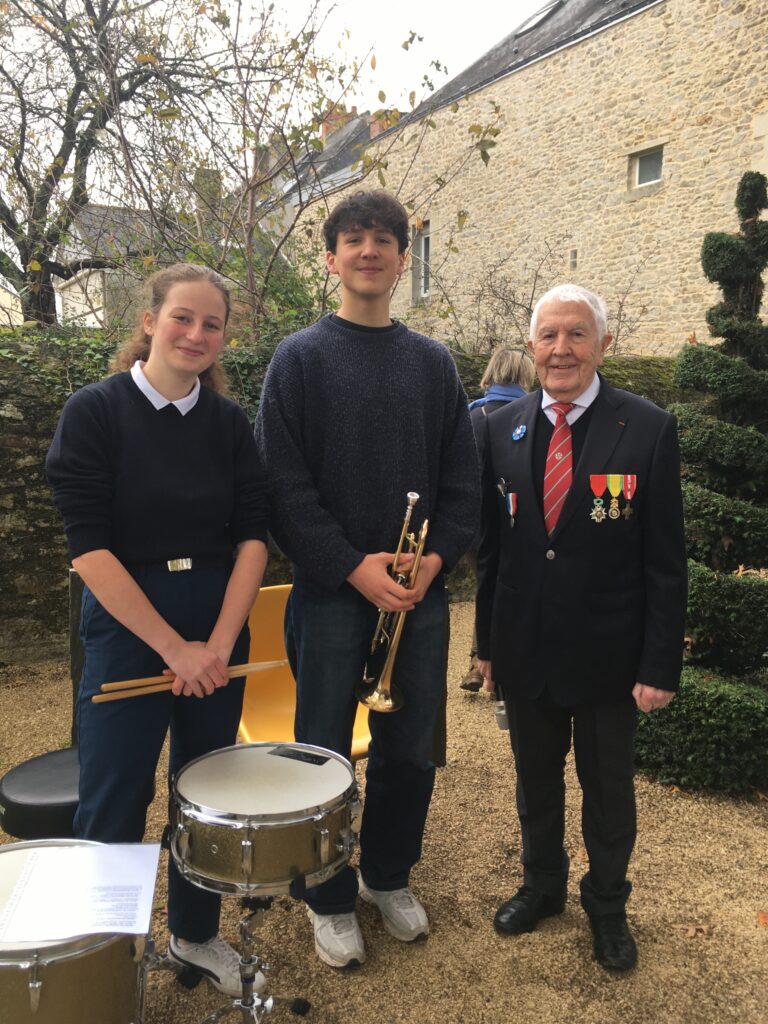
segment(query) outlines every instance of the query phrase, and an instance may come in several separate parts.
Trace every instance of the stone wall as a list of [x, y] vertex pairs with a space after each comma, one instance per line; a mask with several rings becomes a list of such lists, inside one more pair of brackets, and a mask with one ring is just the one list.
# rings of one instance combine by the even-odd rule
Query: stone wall
[[[50, 491], [44, 478], [44, 459], [52, 438], [62, 402], [17, 360], [0, 355], [0, 552], [0, 662], [17, 662], [66, 653], [68, 641], [68, 562], [62, 522], [52, 503]], [[23, 354], [29, 343], [3, 342], [4, 349]]]
[[[497, 103], [504, 123], [487, 168], [476, 155], [417, 213], [430, 221], [434, 281], [429, 302], [412, 307], [410, 282], [404, 279], [394, 294], [394, 313], [438, 337], [455, 338], [460, 327], [470, 341], [477, 321], [472, 299], [489, 267], [503, 258], [524, 283], [546, 242], [556, 241], [565, 258], [554, 274], [558, 280], [570, 279], [601, 292], [613, 309], [640, 264], [629, 301], [633, 311], [648, 307], [631, 347], [635, 352], [673, 353], [693, 331], [701, 342], [709, 337], [703, 314], [719, 294], [703, 277], [698, 259], [705, 232], [737, 229], [733, 198], [741, 174], [749, 170], [768, 170], [768, 4], [763, 0], [665, 0], [654, 7], [526, 67], [466, 98], [455, 112], [445, 108], [433, 116], [437, 129], [427, 132], [414, 161], [415, 130], [387, 154], [386, 183], [405, 200], [420, 197], [467, 144], [469, 126], [487, 124]], [[630, 154], [661, 143], [665, 147], [661, 183], [632, 189], [629, 178]], [[455, 304], [457, 316], [447, 316], [442, 291]], [[576, 270], [570, 270], [570, 250], [576, 250]]]

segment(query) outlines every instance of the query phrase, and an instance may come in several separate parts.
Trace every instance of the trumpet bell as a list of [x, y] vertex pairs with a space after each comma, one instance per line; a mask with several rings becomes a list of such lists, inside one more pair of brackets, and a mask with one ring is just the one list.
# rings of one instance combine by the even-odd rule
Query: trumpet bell
[[390, 686], [389, 690], [382, 688], [380, 679], [367, 677], [356, 689], [356, 697], [361, 704], [370, 710], [382, 713], [389, 713], [397, 711], [403, 706], [404, 700], [402, 694], [396, 689]]

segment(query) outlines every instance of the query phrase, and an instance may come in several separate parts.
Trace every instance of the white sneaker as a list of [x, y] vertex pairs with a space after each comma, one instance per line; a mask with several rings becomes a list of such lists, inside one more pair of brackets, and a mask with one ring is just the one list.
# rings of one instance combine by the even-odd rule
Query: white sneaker
[[330, 915], [321, 915], [307, 908], [309, 916], [314, 928], [315, 949], [320, 959], [330, 966], [340, 968], [358, 966], [365, 962], [366, 955], [362, 935], [354, 912]]
[[[218, 935], [204, 943], [181, 943], [172, 934], [169, 939], [168, 958], [173, 961], [196, 970], [205, 977], [220, 991], [235, 999], [242, 995], [241, 977], [239, 968], [240, 957], [233, 947]], [[258, 993], [262, 991], [267, 983], [263, 972], [257, 971], [254, 981], [254, 992]]]
[[402, 942], [409, 942], [424, 938], [429, 934], [429, 922], [423, 906], [413, 895], [408, 888], [402, 888], [391, 891], [381, 891], [368, 888], [360, 877], [359, 882], [359, 893], [362, 899], [369, 903], [373, 903], [379, 908], [385, 928], [393, 936]]

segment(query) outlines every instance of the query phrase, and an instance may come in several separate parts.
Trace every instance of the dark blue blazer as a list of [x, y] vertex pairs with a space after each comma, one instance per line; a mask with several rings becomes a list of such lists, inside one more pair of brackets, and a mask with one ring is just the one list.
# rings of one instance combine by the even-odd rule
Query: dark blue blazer
[[[636, 681], [666, 690], [677, 690], [682, 662], [687, 583], [678, 443], [675, 418], [645, 399], [607, 385], [602, 379], [568, 496], [552, 536], [548, 538], [534, 479], [533, 452], [541, 394], [535, 391], [495, 412], [486, 421], [483, 475], [483, 524], [478, 562], [477, 635], [479, 657], [492, 660], [493, 676], [507, 692], [536, 696], [545, 688], [562, 705], [615, 702], [629, 695]], [[637, 477], [631, 515], [597, 521], [590, 516], [596, 501], [589, 481], [592, 474], [633, 474]], [[517, 509], [513, 527], [496, 483], [502, 477], [516, 495]], [[525, 428], [521, 439], [512, 439], [516, 428]], [[603, 494], [604, 510], [609, 509], [610, 495]]]

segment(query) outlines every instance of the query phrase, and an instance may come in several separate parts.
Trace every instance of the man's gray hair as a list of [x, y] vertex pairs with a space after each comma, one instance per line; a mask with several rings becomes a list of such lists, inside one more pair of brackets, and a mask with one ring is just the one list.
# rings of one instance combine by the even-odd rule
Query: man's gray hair
[[554, 286], [538, 299], [532, 312], [530, 327], [530, 338], [535, 342], [538, 316], [542, 306], [551, 300], [558, 300], [564, 302], [580, 302], [586, 304], [592, 313], [600, 342], [608, 332], [607, 319], [608, 313], [605, 301], [598, 295], [580, 286], [569, 283]]

